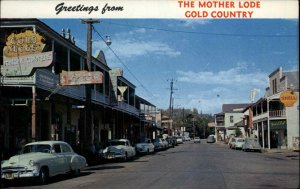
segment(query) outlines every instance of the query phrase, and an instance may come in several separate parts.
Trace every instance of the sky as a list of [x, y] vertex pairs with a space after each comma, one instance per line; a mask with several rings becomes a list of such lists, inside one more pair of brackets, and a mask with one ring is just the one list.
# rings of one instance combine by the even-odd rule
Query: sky
[[[160, 109], [165, 109], [169, 108], [170, 92], [170, 80], [174, 80], [173, 108], [197, 109], [201, 113], [215, 114], [222, 111], [222, 104], [250, 103], [250, 91], [256, 88], [257, 94], [255, 100], [263, 97], [268, 86], [268, 75], [281, 66], [285, 72], [299, 70], [299, 48], [298, 44], [299, 38], [298, 28], [299, 24], [298, 20], [290, 19], [170, 19], [99, 19], [100, 23], [94, 24], [93, 39], [93, 54], [98, 50], [103, 50], [109, 67], [113, 68], [119, 67], [124, 69], [124, 77], [136, 86], [136, 94], [150, 102]], [[76, 45], [86, 51], [86, 37], [87, 25], [81, 23], [81, 19], [40, 19], [60, 34], [62, 28], [71, 28], [71, 35], [75, 37]], [[99, 34], [103, 37], [110, 35], [112, 42], [109, 48], [105, 45]]]

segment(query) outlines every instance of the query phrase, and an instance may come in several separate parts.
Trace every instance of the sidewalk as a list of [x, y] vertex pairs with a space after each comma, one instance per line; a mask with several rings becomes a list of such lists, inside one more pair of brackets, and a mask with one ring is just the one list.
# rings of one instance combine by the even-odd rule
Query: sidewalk
[[[261, 150], [261, 153], [264, 153], [272, 155], [273, 153], [273, 155], [277, 155], [284, 156], [284, 157], [296, 160], [300, 160], [299, 159], [300, 152], [298, 151], [294, 151], [290, 149], [271, 149], [265, 148]], [[225, 141], [218, 141], [215, 143], [221, 146], [228, 147], [228, 145], [223, 142]]]

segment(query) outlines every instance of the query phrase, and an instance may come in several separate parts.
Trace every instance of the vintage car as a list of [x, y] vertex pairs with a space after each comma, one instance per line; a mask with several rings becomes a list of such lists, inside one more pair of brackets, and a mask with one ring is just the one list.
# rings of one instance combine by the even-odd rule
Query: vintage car
[[209, 143], [215, 143], [216, 141], [216, 140], [213, 135], [209, 135], [211, 136], [208, 136], [206, 142]]
[[133, 147], [128, 139], [116, 139], [109, 141], [108, 145], [105, 149], [101, 149], [99, 150], [99, 154], [100, 158], [108, 159], [122, 159], [125, 161], [129, 159], [129, 158], [133, 159], [135, 157], [136, 153], [136, 151], [134, 147]]
[[229, 148], [232, 148], [233, 147], [236, 140], [236, 137], [230, 137], [230, 140], [229, 138], [228, 144]]
[[245, 140], [244, 138], [235, 138], [235, 141], [232, 145], [232, 149], [236, 149], [234, 150], [238, 149], [242, 149], [243, 144], [244, 146]]
[[262, 148], [260, 144], [259, 143], [257, 138], [247, 138], [246, 137], [245, 142], [242, 146], [242, 150], [245, 151], [256, 151], [261, 152], [261, 148]]
[[155, 147], [155, 151], [157, 151], [164, 150], [168, 148], [168, 143], [165, 139], [161, 138], [155, 138], [153, 141], [153, 143]]
[[136, 149], [137, 153], [143, 154], [147, 153], [145, 154], [153, 153], [154, 151], [154, 145], [151, 140], [152, 139], [147, 138], [143, 138], [145, 139], [141, 139], [137, 144], [136, 142]]
[[41, 141], [27, 144], [23, 147], [20, 154], [13, 156], [7, 160], [3, 162], [2, 167], [2, 171], [1, 175], [2, 179], [12, 180], [15, 179], [30, 178], [34, 178], [41, 184], [45, 184], [49, 177], [60, 174], [65, 173], [69, 173], [78, 174], [82, 168], [86, 167], [87, 163], [85, 157], [76, 154], [68, 143], [61, 141]]
[[194, 137], [194, 143], [201, 143], [200, 137]]

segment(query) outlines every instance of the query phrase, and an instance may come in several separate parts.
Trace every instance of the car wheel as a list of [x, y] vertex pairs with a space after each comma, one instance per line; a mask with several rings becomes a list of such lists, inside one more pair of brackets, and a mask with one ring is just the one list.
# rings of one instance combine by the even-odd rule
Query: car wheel
[[49, 172], [47, 168], [46, 167], [42, 167], [40, 170], [38, 180], [39, 184], [40, 184], [42, 185], [47, 183], [49, 175]]

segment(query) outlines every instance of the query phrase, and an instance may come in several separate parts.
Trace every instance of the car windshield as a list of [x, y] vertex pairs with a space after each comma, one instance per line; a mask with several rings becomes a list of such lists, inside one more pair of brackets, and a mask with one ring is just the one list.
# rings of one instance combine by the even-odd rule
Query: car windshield
[[126, 144], [125, 141], [111, 141], [110, 144], [110, 146], [112, 146], [125, 145]]
[[28, 153], [37, 152], [50, 153], [51, 146], [47, 144], [37, 144], [35, 145], [28, 145], [24, 146], [24, 147], [22, 151], [23, 154]]
[[244, 139], [238, 139], [237, 142], [244, 142]]

